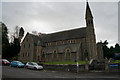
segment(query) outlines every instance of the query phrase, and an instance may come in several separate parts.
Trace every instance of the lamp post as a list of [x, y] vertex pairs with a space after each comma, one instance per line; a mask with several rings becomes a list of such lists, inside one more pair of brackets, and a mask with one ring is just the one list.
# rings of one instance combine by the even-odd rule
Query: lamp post
[[77, 56], [76, 54], [77, 58], [77, 74], [79, 70], [78, 58], [78, 56], [80, 45], [82, 43], [79, 43], [77, 51]]
[[86, 63], [85, 66], [85, 70], [88, 71], [89, 70], [88, 67], [88, 53], [86, 49], [85, 51], [85, 59]]

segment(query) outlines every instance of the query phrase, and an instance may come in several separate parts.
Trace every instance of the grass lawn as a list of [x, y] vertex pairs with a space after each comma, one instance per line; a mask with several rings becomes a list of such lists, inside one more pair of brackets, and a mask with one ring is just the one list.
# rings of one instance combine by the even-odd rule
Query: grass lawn
[[22, 63], [26, 64], [27, 62], [31, 62], [40, 63], [38, 61], [22, 61]]
[[120, 60], [115, 60], [114, 63], [120, 63]]
[[[78, 62], [68, 61], [56, 61], [52, 62], [46, 62], [43, 64], [76, 64]], [[78, 61], [79, 64], [85, 64], [85, 61]]]

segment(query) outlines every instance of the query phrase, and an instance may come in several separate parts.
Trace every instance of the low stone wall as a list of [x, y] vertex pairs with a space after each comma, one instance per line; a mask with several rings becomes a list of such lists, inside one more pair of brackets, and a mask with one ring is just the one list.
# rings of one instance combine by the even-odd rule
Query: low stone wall
[[89, 70], [101, 70], [101, 71], [105, 70], [105, 65], [95, 64], [97, 65], [89, 65]]
[[[60, 64], [59, 65], [48, 65], [48, 64], [45, 64], [43, 66], [45, 70], [69, 71], [69, 72], [77, 72], [77, 65], [68, 65], [68, 64], [64, 64], [64, 65]], [[106, 72], [107, 70], [105, 69], [106, 66], [105, 65], [89, 65], [89, 67], [88, 67], [88, 71], [103, 71], [103, 72]], [[114, 64], [114, 65], [113, 64], [110, 64], [108, 65], [108, 72], [120, 72], [120, 64]], [[85, 70], [85, 65], [82, 64], [82, 65], [79, 65], [78, 72], [85, 72], [86, 70]], [[112, 65], [113, 65], [113, 66]], [[117, 66], [118, 65], [118, 66]]]
[[[53, 70], [64, 71], [77, 72], [77, 66], [75, 65], [70, 65], [66, 64], [62, 65], [63, 64], [55, 65], [49, 65], [45, 64], [43, 65], [44, 69], [49, 70]], [[79, 65], [79, 69], [78, 67], [79, 72], [81, 72], [85, 71], [85, 65]]]

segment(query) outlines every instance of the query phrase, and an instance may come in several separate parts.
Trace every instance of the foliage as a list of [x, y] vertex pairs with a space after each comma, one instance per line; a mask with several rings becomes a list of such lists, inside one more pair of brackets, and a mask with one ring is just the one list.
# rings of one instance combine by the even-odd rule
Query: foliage
[[10, 46], [8, 38], [8, 31], [7, 27], [4, 23], [0, 24], [2, 25], [2, 56], [3, 58], [7, 58], [9, 55], [9, 54], [8, 51], [9, 53], [8, 49]]
[[114, 63], [120, 63], [120, 60], [115, 60]]
[[17, 60], [17, 56], [13, 57], [12, 57], [11, 61], [16, 61]]
[[[8, 34], [8, 30], [5, 24], [3, 22], [2, 24], [2, 57], [8, 59], [12, 59], [16, 58], [17, 60], [17, 56], [20, 51], [20, 42], [18, 34], [19, 35], [20, 35], [24, 36], [24, 32], [23, 28], [20, 28], [20, 31], [17, 30], [19, 30], [17, 26], [16, 29], [14, 30], [16, 30], [14, 34], [16, 35], [13, 36], [14, 40], [14, 41], [9, 43]], [[19, 34], [18, 33], [19, 31]]]
[[19, 38], [20, 36], [23, 37], [24, 35], [24, 30], [22, 26], [19, 31]]
[[103, 50], [104, 58], [107, 57], [109, 59], [110, 58], [114, 58], [114, 53], [120, 53], [120, 47], [118, 43], [115, 44], [115, 47], [111, 46], [109, 49], [108, 44], [107, 40], [106, 39], [103, 43], [102, 41], [97, 43], [98, 45], [98, 43], [102, 43]]
[[17, 56], [20, 51], [20, 46], [19, 39], [18, 38], [14, 38], [14, 42], [12, 43], [10, 43], [9, 52], [10, 54], [8, 58], [11, 59], [16, 56]]

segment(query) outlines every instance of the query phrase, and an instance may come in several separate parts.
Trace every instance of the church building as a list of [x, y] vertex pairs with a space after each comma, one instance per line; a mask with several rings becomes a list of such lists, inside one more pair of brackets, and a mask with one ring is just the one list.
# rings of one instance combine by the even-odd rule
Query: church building
[[[89, 5], [87, 1], [86, 6], [86, 14], [85, 12], [86, 27], [79, 28], [75, 29], [68, 30], [54, 33], [48, 34], [32, 35], [34, 34], [27, 33], [24, 39], [21, 44], [21, 48], [18, 59], [22, 61], [44, 61], [48, 62], [53, 61], [65, 61], [69, 60], [70, 61], [74, 61], [78, 59], [79, 60], [85, 60], [85, 58], [91, 59], [98, 58], [103, 58], [103, 56], [102, 47], [97, 47], [96, 40], [95, 32], [94, 29], [94, 25], [92, 13]], [[101, 52], [101, 53], [99, 52], [100, 50]], [[98, 49], [99, 51], [96, 50]]]

